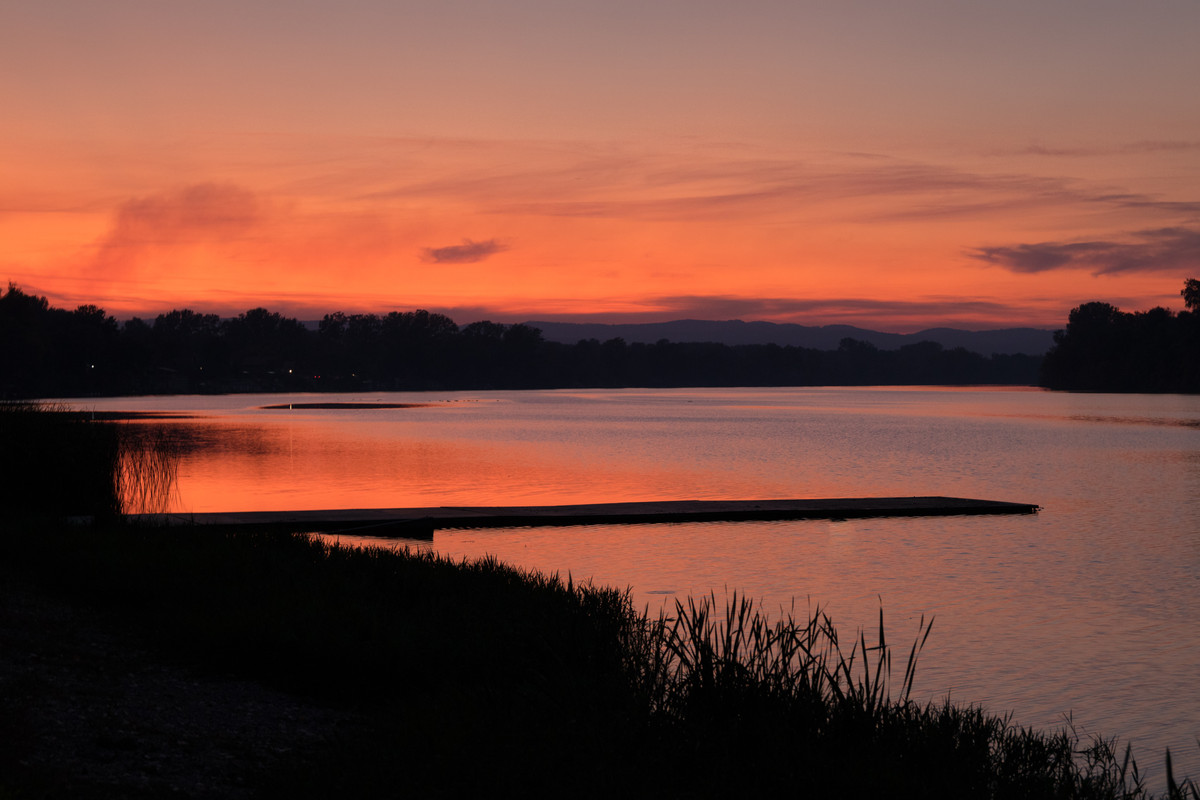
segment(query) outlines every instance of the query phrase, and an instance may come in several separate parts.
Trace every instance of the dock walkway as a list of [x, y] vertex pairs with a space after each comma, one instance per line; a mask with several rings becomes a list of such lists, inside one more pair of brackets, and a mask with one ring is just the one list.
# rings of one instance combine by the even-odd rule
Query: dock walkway
[[353, 509], [130, 515], [129, 520], [154, 525], [176, 525], [193, 524], [226, 528], [267, 528], [298, 531], [329, 532], [355, 530], [360, 533], [384, 536], [428, 538], [435, 529], [718, 521], [841, 519], [873, 517], [1008, 514], [1035, 514], [1038, 505], [951, 497], [890, 497], [882, 498], [791, 499], [735, 501], [719, 500], [656, 501], [542, 506], [514, 506]]

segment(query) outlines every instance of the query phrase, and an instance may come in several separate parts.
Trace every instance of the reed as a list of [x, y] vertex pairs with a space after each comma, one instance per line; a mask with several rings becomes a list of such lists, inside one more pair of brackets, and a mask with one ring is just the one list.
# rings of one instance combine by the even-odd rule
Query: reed
[[122, 514], [143, 514], [166, 513], [178, 499], [178, 468], [182, 450], [165, 427], [158, 425], [140, 426], [124, 423], [119, 426], [119, 450], [115, 472], [116, 489]]
[[875, 716], [890, 705], [909, 703], [918, 657], [931, 632], [933, 620], [922, 617], [895, 698], [891, 688], [891, 650], [887, 643], [882, 608], [875, 643], [868, 646], [863, 630], [844, 653], [836, 625], [819, 607], [805, 620], [797, 621], [791, 613], [772, 623], [749, 599], [735, 592], [725, 605], [724, 615], [719, 616], [715, 593], [698, 600], [677, 601], [674, 617], [663, 615], [650, 628], [662, 653], [651, 661], [654, 669], [666, 674], [651, 677], [656, 684], [670, 689], [663, 696], [662, 711], [688, 706], [692, 694], [728, 692], [735, 696], [747, 689], [772, 695], [858, 709], [868, 716]]

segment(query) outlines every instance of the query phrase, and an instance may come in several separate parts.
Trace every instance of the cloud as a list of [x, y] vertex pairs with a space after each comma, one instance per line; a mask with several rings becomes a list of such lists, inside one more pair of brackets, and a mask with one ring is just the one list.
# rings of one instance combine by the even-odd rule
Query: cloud
[[[113, 208], [107, 230], [96, 241], [85, 264], [86, 275], [112, 282], [124, 280], [206, 290], [210, 287], [253, 284], [262, 288], [308, 281], [323, 282], [338, 273], [340, 279], [362, 279], [376, 271], [380, 276], [390, 271], [398, 252], [410, 251], [418, 245], [404, 223], [386, 209], [335, 208], [255, 191], [232, 183], [205, 182], [128, 199]], [[353, 276], [337, 272], [345, 263], [354, 265]]]
[[1119, 150], [1124, 153], [1184, 152], [1200, 151], [1200, 140], [1143, 140], [1122, 145]]
[[[865, 197], [880, 205], [890, 197], [902, 197], [907, 205], [913, 197], [999, 190], [1026, 196], [1033, 190], [1045, 191], [1060, 188], [1058, 183], [1029, 186], [1034, 179], [980, 175], [949, 167], [907, 161], [880, 154], [849, 153], [808, 159], [747, 156], [726, 148], [637, 153], [620, 147], [560, 146], [517, 144], [501, 161], [493, 151], [497, 145], [481, 141], [480, 163], [469, 160], [454, 170], [434, 175], [406, 171], [404, 181], [353, 195], [359, 200], [373, 202], [413, 198], [441, 198], [466, 205], [482, 213], [525, 216], [663, 221], [730, 220], [776, 215], [794, 217], [799, 206], [826, 208], [831, 199], [855, 202]], [[468, 158], [470, 152], [454, 154], [457, 162]], [[377, 170], [381, 174], [394, 174], [394, 170]]]
[[1078, 157], [1105, 157], [1114, 155], [1129, 154], [1137, 155], [1146, 154], [1181, 152], [1185, 153], [1200, 150], [1200, 140], [1143, 140], [1104, 147], [1098, 146], [1054, 147], [1035, 142], [1018, 149], [996, 150], [986, 154], [992, 156], [1028, 155], [1071, 158]]
[[427, 262], [438, 263], [473, 263], [482, 261], [499, 252], [506, 250], [505, 246], [492, 239], [484, 241], [475, 241], [468, 239], [464, 239], [463, 244], [447, 246], [436, 248], [424, 248], [422, 252], [422, 259]]
[[252, 193], [233, 184], [215, 183], [198, 183], [173, 191], [126, 200], [118, 207], [111, 227], [99, 244], [95, 265], [108, 270], [132, 269], [143, 254], [164, 248], [174, 248], [208, 244], [222, 244], [244, 238], [261, 223], [263, 215], [259, 199]]
[[530, 214], [535, 216], [693, 222], [775, 218], [794, 219], [802, 212], [806, 219], [833, 218], [865, 223], [906, 221], [1009, 213], [1036, 205], [1061, 206], [1092, 200], [1063, 179], [1017, 174], [981, 174], [948, 167], [881, 158], [867, 165], [812, 164], [798, 161], [754, 161], [682, 166], [647, 174], [647, 183], [653, 186], [655, 196], [646, 197], [639, 184], [607, 192], [603, 198], [547, 195], [507, 202], [501, 199], [487, 209], [494, 213]]
[[1091, 198], [1092, 202], [1111, 204], [1123, 209], [1146, 209], [1175, 215], [1194, 216], [1200, 215], [1200, 201], [1181, 201], [1159, 200], [1151, 196], [1139, 194], [1106, 194]]
[[[541, 218], [555, 224], [561, 220], [597, 220], [699, 223], [837, 221], [862, 224], [919, 222], [1051, 213], [1108, 213], [1115, 208], [1144, 212], [1135, 226], [1189, 224], [1179, 215], [1195, 215], [1200, 205], [1131, 192], [1079, 178], [1039, 174], [1035, 171], [993, 171], [864, 152], [815, 152], [802, 156], [780, 156], [733, 144], [683, 146], [673, 151], [638, 150], [618, 144], [602, 146], [579, 143], [396, 140], [390, 157], [412, 167], [401, 171], [381, 167], [354, 174], [372, 174], [369, 187], [344, 186], [344, 193], [363, 203], [386, 203], [397, 200], [447, 201], [478, 214]], [[1031, 145], [1024, 151], [997, 151], [991, 155], [1006, 157], [1021, 152], [1055, 155], [1189, 152], [1200, 149], [1199, 141], [1143, 141], [1112, 145], [1105, 150]], [[432, 160], [419, 158], [417, 148], [430, 148], [450, 168], [434, 168]]]
[[260, 216], [257, 199], [251, 192], [231, 184], [203, 183], [185, 187], [177, 191], [128, 200], [119, 207], [113, 227], [106, 239], [106, 246], [178, 243], [225, 239], [231, 236], [240, 236], [256, 224]]
[[1171, 272], [1179, 274], [1190, 273], [1200, 261], [1200, 231], [1180, 226], [1135, 232], [1129, 236], [1133, 241], [1089, 241], [1066, 243], [1048, 242], [979, 248], [972, 254], [974, 258], [1006, 268], [1013, 272], [1029, 274], [1064, 269], [1086, 269], [1095, 276], [1139, 272]]

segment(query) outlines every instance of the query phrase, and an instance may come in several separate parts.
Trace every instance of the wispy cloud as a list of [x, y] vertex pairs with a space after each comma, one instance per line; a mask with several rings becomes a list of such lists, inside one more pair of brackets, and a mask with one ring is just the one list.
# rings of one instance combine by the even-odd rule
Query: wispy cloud
[[1141, 209], [1164, 212], [1170, 214], [1190, 216], [1200, 216], [1200, 201], [1190, 201], [1160, 200], [1148, 195], [1138, 194], [1103, 194], [1090, 198], [1092, 202], [1108, 204], [1124, 209]]
[[266, 288], [324, 280], [341, 265], [353, 264], [352, 273], [340, 272], [342, 281], [387, 275], [398, 254], [417, 248], [413, 232], [384, 209], [334, 209], [259, 192], [231, 183], [200, 182], [174, 189], [127, 199], [111, 208], [107, 230], [92, 245], [80, 279], [102, 278], [110, 282], [127, 280], [173, 287], [174, 292], [185, 286], [207, 293], [232, 284]]
[[482, 261], [507, 248], [496, 240], [474, 241], [470, 239], [464, 239], [462, 245], [453, 245], [435, 248], [424, 248], [422, 252], [423, 260], [434, 263], [473, 263]]
[[[993, 172], [982, 161], [976, 169], [873, 153], [812, 153], [790, 157], [733, 147], [666, 152], [579, 143], [396, 140], [388, 143], [389, 151], [375, 155], [381, 164], [397, 161], [411, 167], [402, 171], [377, 167], [352, 171], [332, 187], [355, 201], [369, 204], [396, 201], [449, 202], [471, 213], [554, 219], [708, 223], [741, 221], [832, 220], [863, 223], [935, 221], [976, 217], [985, 220], [1045, 209], [1136, 209], [1159, 217], [1138, 222], [1145, 226], [1187, 224], [1178, 216], [1196, 214], [1199, 204], [1131, 192], [1119, 196], [1120, 187], [1028, 170]], [[1199, 141], [1143, 141], [1097, 149], [1032, 145], [1024, 151], [996, 152], [997, 157], [1017, 154], [1076, 155], [1200, 150]], [[452, 167], [432, 170], [425, 165], [430, 152]]]
[[1200, 262], [1200, 231], [1182, 226], [1135, 232], [1125, 241], [1042, 242], [980, 248], [971, 254], [974, 258], [1003, 267], [1017, 273], [1037, 273], [1063, 269], [1083, 269], [1097, 275], [1139, 272], [1173, 272], [1181, 275], [1195, 270], [1195, 265]]
[[971, 217], [989, 219], [1039, 209], [1105, 204], [1176, 216], [1193, 212], [1196, 204], [1163, 201], [1149, 195], [1114, 196], [1110, 190], [1093, 190], [1073, 179], [1022, 173], [991, 173], [881, 157], [868, 163], [813, 163], [801, 161], [731, 161], [644, 171], [641, 182], [610, 186], [590, 194], [511, 192], [501, 200], [496, 192], [484, 207], [491, 213], [568, 218], [695, 222], [745, 220], [794, 219], [802, 212], [806, 219], [835, 219], [861, 223], [930, 221]]
[[262, 222], [263, 214], [260, 201], [255, 194], [239, 186], [225, 183], [197, 183], [177, 190], [127, 200], [116, 209], [111, 226], [99, 244], [93, 266], [102, 269], [111, 276], [134, 269], [145, 254], [165, 249], [212, 244], [224, 244], [244, 238]]
[[113, 226], [105, 240], [105, 247], [137, 246], [150, 244], [179, 243], [226, 239], [231, 236], [240, 236], [253, 227], [261, 215], [255, 194], [233, 184], [202, 183], [185, 187], [177, 191], [128, 200], [118, 208]]
[[1200, 140], [1142, 140], [1107, 146], [1052, 146], [1037, 142], [1015, 149], [993, 151], [987, 155], [996, 156], [1027, 155], [1066, 158], [1080, 158], [1179, 152], [1191, 152], [1200, 151]]
[[1128, 143], [1120, 146], [1120, 152], [1125, 153], [1187, 152], [1200, 151], [1200, 140], [1144, 140], [1136, 142]]
[[661, 168], [645, 167], [634, 184], [608, 187], [605, 198], [565, 196], [549, 200], [537, 199], [494, 206], [491, 211], [557, 217], [580, 217], [682, 221], [762, 217], [775, 214], [793, 215], [799, 206], [825, 206], [832, 201], [954, 194], [984, 189], [1000, 181], [938, 166], [893, 162], [857, 167], [812, 164], [801, 161], [775, 161], [747, 160]]

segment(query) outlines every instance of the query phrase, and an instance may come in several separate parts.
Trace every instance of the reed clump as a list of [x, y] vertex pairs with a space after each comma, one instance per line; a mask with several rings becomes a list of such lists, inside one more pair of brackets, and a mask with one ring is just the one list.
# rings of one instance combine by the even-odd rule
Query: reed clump
[[[714, 596], [677, 602], [674, 614], [643, 622], [646, 632], [635, 660], [639, 683], [647, 685], [652, 713], [669, 738], [656, 744], [673, 755], [703, 766], [703, 772], [679, 776], [674, 788], [689, 796], [716, 796], [711, 785], [824, 797], [1152, 798], [1128, 747], [1119, 753], [1114, 740], [1081, 737], [1069, 722], [1060, 730], [1048, 733], [1014, 725], [1010, 716], [996, 716], [974, 706], [916, 702], [912, 694], [918, 659], [932, 631], [933, 620], [920, 619], [897, 682], [893, 683], [893, 650], [887, 639], [882, 608], [873, 639], [863, 630], [846, 643], [831, 618], [818, 608], [798, 618], [793, 611], [773, 621], [749, 600], [734, 593], [722, 606]], [[1175, 782], [1167, 753], [1168, 799], [1200, 799], [1200, 791], [1192, 781]]]
[[178, 498], [177, 479], [182, 449], [166, 427], [154, 424], [143, 426], [125, 423], [118, 427], [120, 447], [115, 475], [115, 479], [121, 510], [125, 514], [158, 514], [167, 512]]
[[[47, 525], [14, 540], [8, 559], [49, 588], [122, 613], [173, 656], [360, 710], [368, 724], [333, 737], [322, 753], [258, 778], [264, 797], [393, 796], [399, 787], [412, 796], [494, 795], [516, 789], [526, 795], [718, 797], [772, 794], [806, 797], [1150, 798], [1131, 755], [1108, 740], [1084, 740], [1068, 727], [1052, 734], [1029, 730], [974, 707], [919, 703], [912, 699], [914, 672], [933, 623], [922, 619], [899, 667], [882, 625], [846, 640], [822, 611], [771, 619], [745, 597], [690, 599], [656, 618], [634, 610], [628, 593], [510, 567], [491, 559], [457, 563], [427, 552], [345, 547], [303, 535], [210, 533], [199, 528], [80, 528]], [[1195, 784], [1171, 780], [1166, 797], [1198, 799]]]

